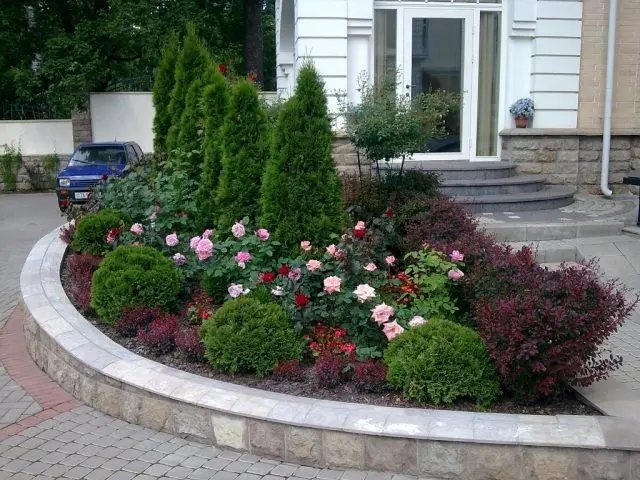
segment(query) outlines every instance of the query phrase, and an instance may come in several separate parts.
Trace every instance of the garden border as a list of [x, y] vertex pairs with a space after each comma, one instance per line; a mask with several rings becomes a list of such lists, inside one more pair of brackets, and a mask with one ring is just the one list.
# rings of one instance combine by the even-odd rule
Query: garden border
[[112, 341], [86, 320], [71, 304], [61, 284], [60, 267], [67, 247], [56, 229], [41, 239], [30, 252], [20, 277], [25, 310], [25, 332], [27, 348], [34, 361], [69, 393], [96, 409], [129, 422], [227, 448], [312, 466], [377, 470], [409, 474], [468, 480], [479, 478], [520, 480], [536, 478], [599, 479], [618, 478], [638, 480], [640, 471], [640, 424], [629, 419], [588, 416], [540, 416], [394, 408], [303, 398], [259, 390], [206, 378], [177, 370], [139, 356]]

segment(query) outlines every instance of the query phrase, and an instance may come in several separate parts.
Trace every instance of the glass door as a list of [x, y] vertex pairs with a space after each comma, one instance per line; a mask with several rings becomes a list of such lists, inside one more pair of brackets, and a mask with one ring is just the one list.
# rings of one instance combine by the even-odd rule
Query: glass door
[[470, 160], [472, 103], [471, 88], [473, 76], [473, 39], [472, 35], [474, 15], [472, 10], [458, 10], [430, 8], [409, 8], [404, 10], [404, 49], [403, 74], [405, 93], [411, 96], [413, 102], [420, 102], [428, 109], [428, 105], [439, 104], [443, 101], [454, 105], [444, 117], [444, 124], [437, 135], [425, 142], [424, 152], [413, 156], [417, 160]]

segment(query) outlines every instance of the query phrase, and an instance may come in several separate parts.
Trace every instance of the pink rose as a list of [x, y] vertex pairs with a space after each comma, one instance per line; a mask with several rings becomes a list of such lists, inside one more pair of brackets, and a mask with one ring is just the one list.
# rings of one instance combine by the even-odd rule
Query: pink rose
[[167, 235], [165, 239], [166, 244], [170, 247], [174, 247], [178, 245], [179, 241], [177, 234], [174, 231], [174, 233]]
[[372, 272], [376, 270], [377, 268], [375, 264], [374, 263], [370, 263], [362, 267], [367, 271]]
[[248, 289], [244, 289], [242, 285], [240, 284], [232, 284], [228, 287], [228, 291], [229, 295], [233, 298], [236, 298], [242, 295], [244, 295], [248, 294], [250, 290]]
[[312, 245], [310, 241], [302, 241], [301, 240], [300, 245], [301, 250], [308, 252], [309, 251], [312, 249]]
[[240, 222], [236, 222], [232, 227], [231, 230], [233, 235], [237, 238], [242, 238], [246, 234], [244, 225]]
[[180, 253], [177, 253], [172, 257], [175, 264], [179, 266], [179, 265], [183, 265], [185, 264], [187, 260], [185, 256], [184, 255]]
[[324, 279], [324, 291], [329, 294], [337, 292], [340, 292], [341, 283], [341, 279], [336, 276], [331, 276]]
[[250, 261], [252, 259], [252, 255], [249, 252], [241, 251], [236, 254], [234, 258], [238, 263], [242, 262], [243, 263]]
[[413, 328], [422, 325], [426, 324], [427, 322], [423, 317], [419, 316], [414, 316], [409, 322], [409, 326]]
[[399, 325], [396, 320], [392, 322], [386, 323], [383, 326], [383, 332], [386, 336], [389, 341], [393, 340], [396, 337], [404, 332], [404, 328]]
[[361, 303], [363, 303], [368, 300], [376, 296], [374, 288], [367, 284], [360, 284], [353, 292]]
[[319, 260], [312, 259], [307, 262], [306, 266], [309, 271], [312, 272], [316, 271], [322, 268], [322, 264]]
[[335, 244], [330, 244], [326, 249], [327, 252], [333, 257], [335, 257], [336, 252], [338, 249]]
[[456, 268], [449, 270], [448, 274], [448, 278], [452, 279], [453, 280], [459, 280], [463, 278], [464, 277], [464, 273], [460, 270]]
[[151, 221], [154, 222], [157, 220], [157, 212], [154, 211], [151, 215], [150, 218]]
[[144, 233], [144, 229], [142, 225], [139, 223], [135, 223], [131, 226], [130, 231], [133, 233], [137, 235], [142, 235], [140, 234]]
[[301, 277], [301, 269], [299, 268], [295, 268], [291, 270], [290, 271], [287, 276], [288, 276], [289, 279], [296, 281], [300, 279]]
[[450, 255], [450, 258], [454, 261], [458, 261], [462, 262], [464, 259], [464, 255], [460, 252], [458, 250], [454, 250]]
[[213, 243], [208, 239], [201, 239], [198, 243], [195, 250], [198, 258], [201, 261], [205, 260], [211, 257], [213, 253]]
[[366, 227], [365, 222], [361, 221], [358, 221], [355, 226], [354, 229], [355, 230], [364, 230]]
[[384, 303], [378, 305], [372, 309], [372, 317], [375, 322], [379, 324], [382, 324], [389, 321], [390, 317], [394, 315], [395, 311], [394, 308]]
[[256, 233], [257, 237], [261, 240], [264, 241], [268, 240], [270, 235], [267, 229], [261, 228]]
[[213, 230], [211, 229], [207, 229], [203, 232], [202, 237], [204, 239], [209, 239], [213, 233]]
[[390, 266], [391, 266], [395, 263], [396, 259], [393, 255], [392, 255], [385, 257], [385, 262]]
[[115, 241], [116, 237], [110, 234], [108, 234], [105, 239], [106, 243], [110, 244], [111, 246]]
[[191, 238], [190, 243], [190, 248], [195, 250], [201, 240], [201, 238], [200, 236], [196, 236], [196, 237]]

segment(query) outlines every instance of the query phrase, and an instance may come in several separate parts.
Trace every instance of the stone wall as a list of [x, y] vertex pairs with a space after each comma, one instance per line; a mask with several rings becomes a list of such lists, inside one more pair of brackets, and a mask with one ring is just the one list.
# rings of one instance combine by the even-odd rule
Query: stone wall
[[356, 173], [358, 164], [356, 150], [347, 137], [341, 136], [335, 136], [333, 140], [332, 149], [332, 154], [336, 168], [341, 172], [348, 173]]
[[74, 148], [76, 148], [83, 143], [91, 143], [93, 139], [91, 123], [91, 114], [89, 109], [87, 106], [87, 110], [80, 112], [75, 110], [72, 114], [72, 120], [73, 136]]
[[[500, 159], [517, 164], [520, 174], [544, 174], [549, 184], [574, 186], [581, 192], [597, 194], [599, 191], [602, 154], [602, 137], [600, 132], [581, 130], [572, 130], [514, 129], [501, 132], [502, 150]], [[640, 165], [640, 131], [618, 131], [613, 134], [611, 144], [609, 176], [609, 183], [614, 193], [630, 192], [633, 187], [622, 184], [622, 179], [625, 174]]]
[[[23, 191], [32, 190], [36, 188], [32, 183], [26, 167], [34, 167], [38, 165], [42, 166], [43, 161], [45, 156], [41, 155], [36, 155], [32, 156], [22, 155], [22, 165], [17, 174], [17, 191]], [[69, 155], [59, 155], [60, 161], [60, 165], [58, 171], [66, 167], [69, 161]], [[4, 185], [0, 176], [0, 192], [4, 191]]]

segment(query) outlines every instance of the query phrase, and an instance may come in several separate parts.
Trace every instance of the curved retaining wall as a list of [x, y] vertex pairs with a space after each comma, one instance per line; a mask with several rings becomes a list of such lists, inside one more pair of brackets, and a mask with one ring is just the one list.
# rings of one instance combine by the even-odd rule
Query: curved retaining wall
[[68, 392], [94, 408], [129, 422], [195, 439], [222, 447], [312, 466], [377, 470], [442, 478], [514, 480], [545, 479], [594, 480], [613, 479], [638, 480], [640, 475], [640, 425], [628, 420], [609, 417], [513, 415], [381, 407], [312, 399], [267, 392], [205, 378], [177, 370], [138, 356], [110, 340], [84, 318], [71, 304], [62, 287], [59, 272], [66, 247], [55, 230], [41, 239], [32, 250], [22, 270], [21, 285], [26, 313], [25, 332], [29, 353], [38, 365]]

